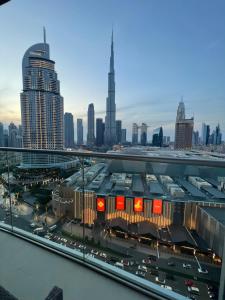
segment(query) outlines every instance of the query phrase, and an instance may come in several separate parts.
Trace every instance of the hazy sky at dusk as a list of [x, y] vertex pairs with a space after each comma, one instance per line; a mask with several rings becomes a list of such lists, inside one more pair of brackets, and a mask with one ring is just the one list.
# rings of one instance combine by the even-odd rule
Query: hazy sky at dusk
[[22, 88], [22, 72], [21, 68], [22, 58], [27, 48], [34, 44], [42, 41], [42, 26], [46, 25], [47, 35], [47, 41], [50, 45], [50, 58], [56, 61], [56, 69], [61, 85], [61, 93], [64, 98], [65, 111], [72, 112], [75, 118], [80, 117], [86, 118], [88, 103], [94, 102], [97, 117], [105, 117], [105, 104], [107, 93], [107, 75], [109, 67], [110, 41], [112, 23], [114, 27], [117, 119], [122, 119], [124, 128], [128, 129], [130, 135], [133, 121], [139, 123], [144, 122], [150, 125], [149, 132], [149, 138], [154, 128], [163, 125], [165, 135], [173, 135], [177, 106], [182, 94], [186, 107], [187, 117], [194, 115], [196, 129], [200, 128], [203, 121], [207, 122], [213, 127], [219, 122], [222, 128], [224, 140], [225, 131], [225, 0], [190, 0], [186, 1], [176, 0], [67, 0], [63, 1], [47, 0], [13, 0], [0, 8], [0, 26], [1, 30], [0, 57], [0, 120], [6, 124], [13, 120], [16, 124], [20, 122], [20, 92]]

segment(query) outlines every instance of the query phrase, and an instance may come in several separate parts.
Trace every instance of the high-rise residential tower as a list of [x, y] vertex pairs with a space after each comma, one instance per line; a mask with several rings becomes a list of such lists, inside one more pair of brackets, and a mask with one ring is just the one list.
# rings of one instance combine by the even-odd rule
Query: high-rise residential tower
[[101, 118], [97, 118], [96, 121], [96, 146], [98, 146], [98, 147], [103, 145], [104, 143], [104, 134], [105, 124], [104, 124], [102, 119]]
[[137, 123], [133, 123], [132, 128], [132, 143], [133, 145], [137, 145], [138, 143], [138, 127]]
[[25, 52], [22, 63], [23, 91], [21, 94], [21, 113], [23, 137], [23, 145], [25, 148], [42, 149], [63, 149], [64, 140], [63, 109], [63, 99], [60, 94], [60, 84], [55, 71], [55, 62], [50, 59], [50, 53], [49, 46], [46, 42], [45, 31], [44, 29], [44, 42], [33, 45]]
[[174, 148], [177, 149], [190, 149], [192, 146], [192, 136], [194, 124], [194, 120], [193, 118], [189, 119], [186, 119], [185, 116], [185, 108], [183, 100], [179, 103], [179, 105], [177, 110], [177, 114], [175, 128], [175, 141]]
[[162, 147], [163, 145], [163, 131], [162, 127], [160, 127], [158, 128], [153, 130], [152, 144], [153, 146]]
[[73, 148], [74, 146], [74, 126], [73, 115], [70, 113], [66, 112], [64, 115], [64, 144], [66, 148]]
[[0, 147], [3, 147], [4, 145], [4, 130], [3, 125], [0, 121]]
[[83, 145], [83, 120], [78, 118], [77, 121], [77, 145]]
[[88, 109], [87, 120], [88, 124], [87, 129], [87, 145], [92, 146], [95, 144], [95, 118], [94, 105], [92, 102], [90, 105], [89, 103]]
[[147, 143], [147, 125], [144, 123], [142, 123], [141, 128], [141, 145], [145, 146]]
[[119, 144], [121, 143], [122, 133], [122, 121], [120, 120], [116, 120], [116, 143]]
[[121, 143], [124, 144], [127, 142], [126, 139], [126, 129], [125, 128], [121, 130]]
[[105, 128], [105, 144], [111, 146], [116, 143], [116, 114], [115, 93], [115, 81], [114, 60], [114, 51], [113, 36], [113, 32], [112, 34], [111, 47], [110, 66], [110, 70], [108, 74], [108, 96], [106, 100], [106, 107]]

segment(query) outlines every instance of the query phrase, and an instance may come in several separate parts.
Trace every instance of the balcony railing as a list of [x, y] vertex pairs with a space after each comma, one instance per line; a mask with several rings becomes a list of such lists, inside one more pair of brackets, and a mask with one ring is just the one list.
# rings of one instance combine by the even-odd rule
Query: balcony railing
[[0, 228], [68, 257], [157, 299], [185, 299], [195, 295], [197, 299], [224, 299], [225, 269], [223, 263], [225, 254], [225, 157], [215, 155], [199, 157], [194, 153], [188, 157], [176, 157], [172, 155], [140, 155], [70, 151], [35, 150], [8, 148], [0, 148]]

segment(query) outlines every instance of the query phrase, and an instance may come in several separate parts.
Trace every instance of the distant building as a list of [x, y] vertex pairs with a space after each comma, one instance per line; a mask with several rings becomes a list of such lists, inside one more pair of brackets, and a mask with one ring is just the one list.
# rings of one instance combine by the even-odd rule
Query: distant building
[[133, 123], [132, 130], [132, 143], [133, 145], [137, 145], [138, 143], [138, 125], [135, 123]]
[[163, 131], [162, 127], [160, 127], [158, 128], [153, 131], [152, 144], [153, 146], [162, 147], [163, 145]]
[[116, 120], [116, 143], [119, 144], [121, 143], [122, 135], [122, 121], [120, 120]]
[[21, 111], [23, 134], [23, 144], [25, 148], [42, 149], [56, 149], [61, 150], [64, 146], [64, 138], [63, 113], [64, 109], [63, 98], [60, 94], [60, 85], [55, 68], [55, 62], [50, 59], [50, 55], [49, 44], [46, 43], [45, 32], [44, 30], [44, 42], [33, 45], [25, 52], [22, 63], [23, 85], [23, 91], [21, 94]]
[[83, 145], [83, 120], [79, 118], [77, 120], [77, 145]]
[[121, 143], [124, 144], [127, 142], [126, 137], [126, 129], [122, 129], [121, 139]]
[[4, 130], [3, 125], [0, 121], [0, 147], [4, 147]]
[[141, 128], [141, 145], [145, 146], [147, 143], [147, 125], [144, 123], [142, 123]]
[[163, 136], [163, 145], [169, 145], [170, 143], [170, 136]]
[[19, 148], [23, 147], [22, 146], [22, 138], [19, 134], [19, 131], [17, 127], [14, 123], [10, 123], [9, 127], [8, 128], [8, 134], [9, 132], [8, 139], [8, 147]]
[[182, 100], [179, 104], [177, 112], [177, 115], [175, 127], [175, 141], [174, 148], [177, 149], [190, 149], [192, 146], [192, 136], [194, 123], [194, 119], [193, 118], [189, 119], [186, 119], [185, 116], [185, 107], [183, 102]]
[[194, 146], [199, 145], [199, 132], [197, 131], [193, 131], [192, 138], [192, 145], [196, 145]]
[[73, 115], [70, 113], [66, 112], [64, 115], [64, 144], [66, 148], [73, 148], [74, 146], [74, 126]]
[[94, 105], [92, 102], [90, 105], [89, 103], [88, 109], [87, 120], [88, 124], [87, 129], [87, 145], [92, 146], [95, 144], [95, 116]]
[[8, 130], [6, 129], [4, 129], [3, 133], [4, 143], [4, 147], [8, 147], [9, 145], [9, 139]]
[[97, 118], [96, 121], [96, 146], [100, 147], [101, 146], [104, 144], [104, 134], [105, 124], [103, 123], [103, 119], [101, 118]]
[[222, 141], [222, 134], [220, 129], [220, 125], [219, 124], [216, 126], [215, 135], [215, 143], [216, 145], [220, 145]]

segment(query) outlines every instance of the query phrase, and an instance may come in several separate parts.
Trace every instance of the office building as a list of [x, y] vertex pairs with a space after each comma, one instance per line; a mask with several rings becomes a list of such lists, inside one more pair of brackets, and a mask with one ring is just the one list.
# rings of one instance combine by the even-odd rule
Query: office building
[[170, 136], [163, 136], [163, 145], [164, 145], [168, 146], [170, 143]]
[[4, 147], [4, 128], [2, 123], [0, 121], [0, 147]]
[[126, 137], [126, 129], [122, 129], [121, 133], [122, 131], [121, 138], [121, 143], [124, 144], [127, 142]]
[[133, 123], [132, 130], [132, 143], [133, 145], [137, 145], [138, 143], [138, 127], [137, 123]]
[[141, 145], [145, 146], [147, 143], [147, 125], [144, 123], [142, 123], [141, 128]]
[[152, 144], [153, 146], [162, 147], [163, 145], [163, 131], [162, 127], [160, 127], [154, 130], [153, 131]]
[[177, 149], [190, 149], [192, 146], [192, 136], [194, 123], [194, 119], [193, 118], [189, 119], [186, 119], [185, 116], [185, 108], [184, 103], [182, 100], [179, 104], [178, 108], [177, 113], [175, 128], [175, 141], [174, 148]]
[[105, 144], [111, 146], [115, 144], [116, 142], [116, 114], [115, 93], [115, 81], [114, 60], [114, 49], [113, 36], [113, 32], [112, 34], [111, 47], [110, 66], [110, 70], [108, 74], [108, 96], [106, 100], [106, 107], [105, 128]]
[[96, 146], [100, 147], [101, 146], [104, 144], [104, 134], [105, 124], [103, 123], [103, 119], [101, 118], [97, 118], [96, 121]]
[[50, 57], [49, 44], [46, 43], [45, 30], [44, 31], [44, 42], [33, 45], [25, 52], [22, 63], [23, 91], [20, 96], [21, 104], [21, 112], [23, 135], [23, 145], [26, 148], [41, 149], [63, 149], [64, 143], [63, 109], [63, 99], [60, 94], [60, 85], [55, 68], [55, 63]]
[[94, 105], [92, 102], [88, 107], [87, 120], [88, 124], [87, 129], [87, 145], [89, 146], [93, 146], [95, 143], [95, 116]]
[[74, 146], [74, 126], [73, 115], [70, 113], [66, 112], [64, 115], [64, 142], [65, 148], [73, 148]]
[[197, 131], [193, 131], [192, 138], [192, 145], [194, 146], [199, 145], [199, 141], [200, 143], [199, 138], [199, 132]]
[[116, 143], [119, 144], [121, 143], [122, 135], [122, 121], [120, 120], [116, 120]]
[[79, 118], [77, 120], [77, 145], [83, 145], [83, 120]]

